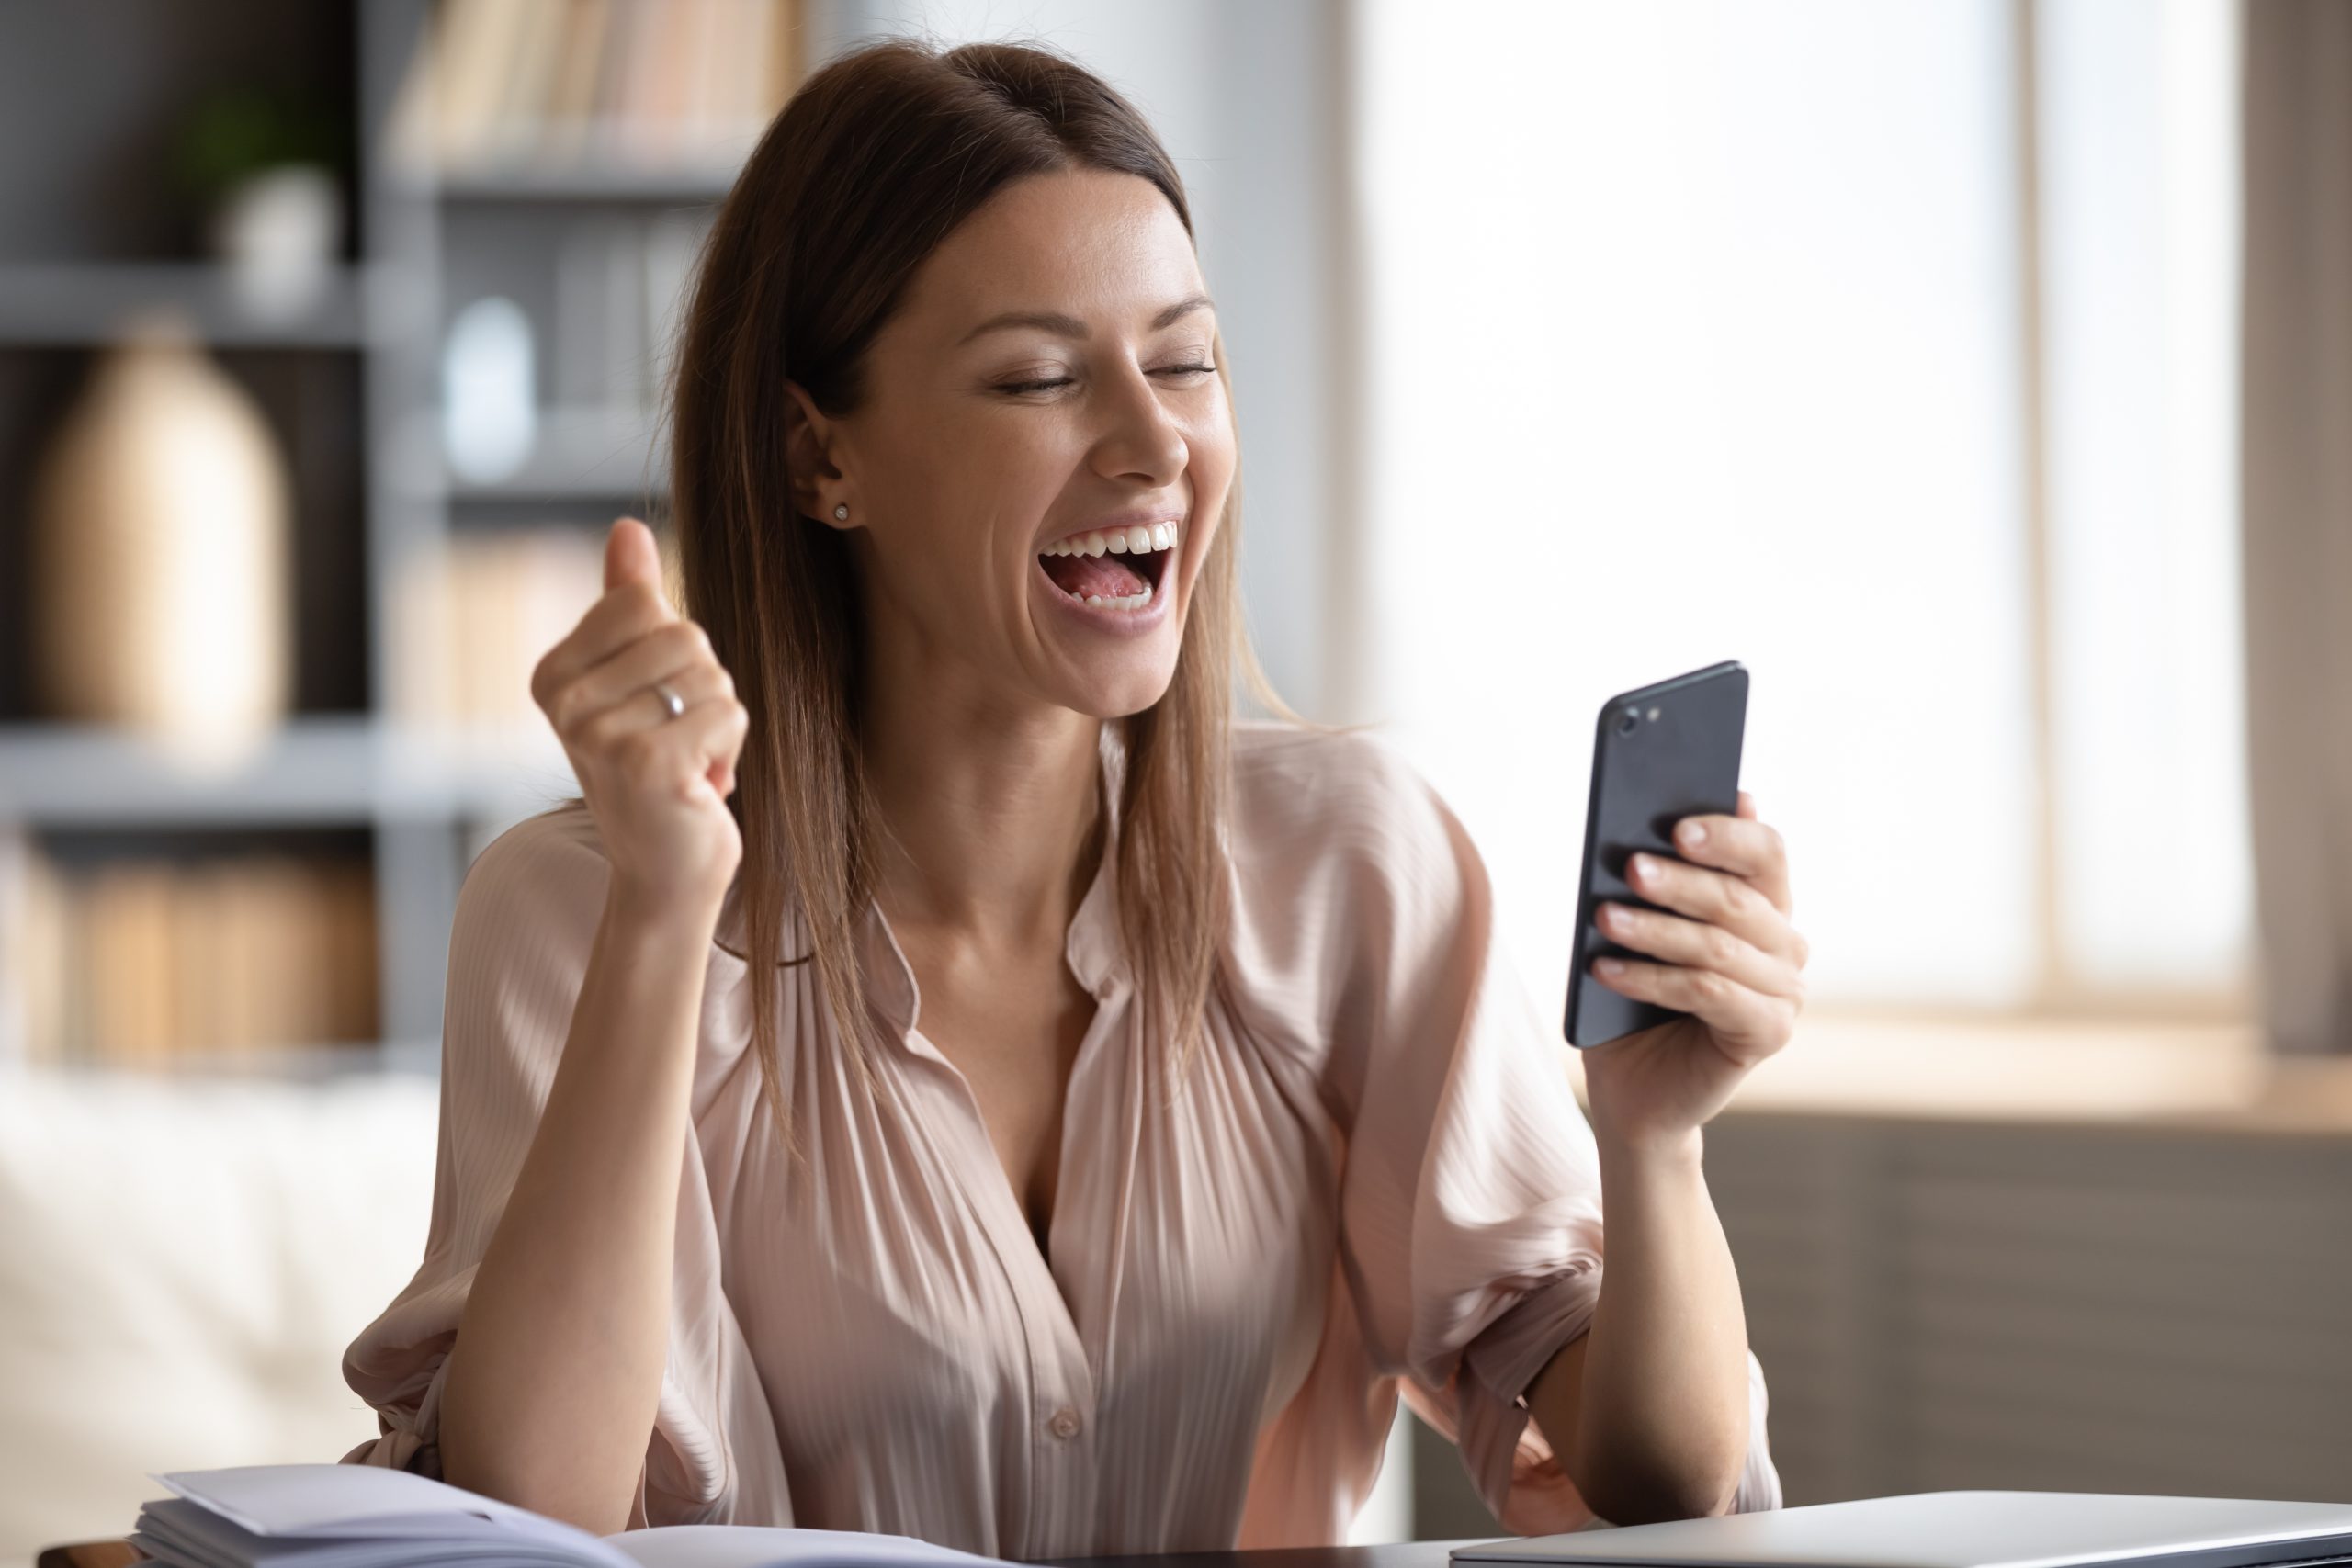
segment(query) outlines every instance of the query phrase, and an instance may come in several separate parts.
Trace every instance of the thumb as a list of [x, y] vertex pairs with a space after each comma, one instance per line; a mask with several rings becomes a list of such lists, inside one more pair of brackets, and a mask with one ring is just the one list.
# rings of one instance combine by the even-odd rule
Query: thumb
[[658, 545], [649, 525], [633, 517], [624, 516], [616, 520], [607, 536], [604, 558], [604, 588], [608, 591], [632, 581], [643, 581], [660, 592], [664, 588]]

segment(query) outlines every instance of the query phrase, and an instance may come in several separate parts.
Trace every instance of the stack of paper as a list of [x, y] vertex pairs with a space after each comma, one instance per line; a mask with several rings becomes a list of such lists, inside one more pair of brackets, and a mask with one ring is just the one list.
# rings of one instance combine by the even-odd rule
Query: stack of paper
[[175, 1472], [151, 1477], [177, 1495], [144, 1504], [130, 1541], [151, 1556], [175, 1568], [403, 1568], [436, 1562], [460, 1562], [483, 1568], [1001, 1568], [997, 1561], [899, 1536], [845, 1531], [739, 1526], [659, 1527], [598, 1537], [563, 1522], [409, 1472], [354, 1464], [319, 1463]]

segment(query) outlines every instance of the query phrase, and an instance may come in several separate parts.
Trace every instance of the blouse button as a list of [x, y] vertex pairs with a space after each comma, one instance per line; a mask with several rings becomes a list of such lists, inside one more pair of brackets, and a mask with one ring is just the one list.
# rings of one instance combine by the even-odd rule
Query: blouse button
[[1080, 1428], [1080, 1422], [1078, 1413], [1069, 1406], [1063, 1406], [1053, 1415], [1048, 1424], [1049, 1430], [1057, 1438], [1068, 1439], [1076, 1436]]

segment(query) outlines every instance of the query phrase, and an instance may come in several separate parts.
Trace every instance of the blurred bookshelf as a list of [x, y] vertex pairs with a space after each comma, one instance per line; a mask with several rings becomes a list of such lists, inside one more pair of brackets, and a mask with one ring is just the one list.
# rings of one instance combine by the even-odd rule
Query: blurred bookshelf
[[[741, 162], [810, 62], [809, 0], [90, 0], [87, 5], [0, 8], [0, 54], [40, 62], [41, 144], [0, 151], [0, 1062], [216, 1074], [434, 1070], [456, 893], [475, 854], [504, 828], [574, 792], [565, 758], [527, 694], [529, 669], [596, 595], [604, 527], [623, 512], [647, 518], [669, 545], [659, 403], [679, 290]], [[135, 726], [60, 711], [53, 648], [34, 634], [38, 471], [103, 357], [164, 306], [258, 413], [285, 470], [287, 695], [267, 729], [246, 745], [196, 758]], [[336, 253], [296, 307], [260, 310], [172, 175], [193, 104], [257, 90], [327, 107], [341, 221]], [[484, 319], [494, 345], [526, 343], [519, 429], [489, 457], [453, 408], [455, 340]]]

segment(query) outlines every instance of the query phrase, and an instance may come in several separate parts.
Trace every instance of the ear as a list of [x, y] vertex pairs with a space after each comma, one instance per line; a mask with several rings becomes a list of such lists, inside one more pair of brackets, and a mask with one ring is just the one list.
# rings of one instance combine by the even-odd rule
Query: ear
[[[787, 379], [786, 446], [793, 506], [799, 514], [842, 530], [858, 524], [855, 506], [849, 494], [850, 484], [840, 460], [844, 435], [840, 423], [820, 412], [804, 388]], [[853, 518], [838, 522], [832, 514], [835, 505], [850, 501]]]

